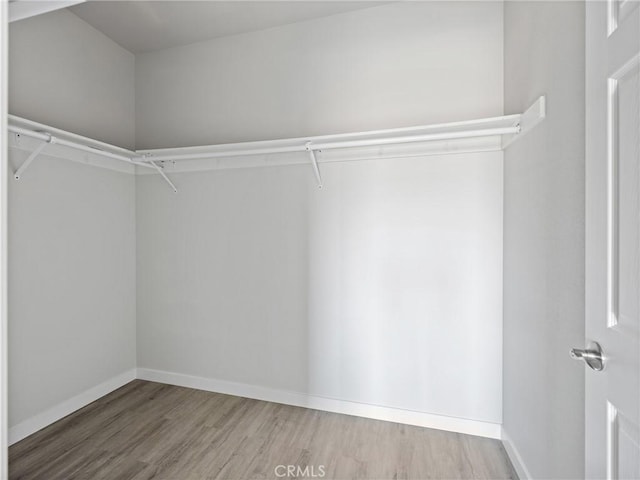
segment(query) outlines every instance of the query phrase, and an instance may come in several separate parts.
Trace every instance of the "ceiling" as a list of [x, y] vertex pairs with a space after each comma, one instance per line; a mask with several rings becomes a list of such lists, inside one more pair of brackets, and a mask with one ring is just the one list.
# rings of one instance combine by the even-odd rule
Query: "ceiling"
[[134, 53], [143, 53], [188, 44], [219, 37], [244, 33], [381, 5], [389, 2], [356, 1], [186, 1], [90, 1], [70, 7], [71, 11], [126, 49]]

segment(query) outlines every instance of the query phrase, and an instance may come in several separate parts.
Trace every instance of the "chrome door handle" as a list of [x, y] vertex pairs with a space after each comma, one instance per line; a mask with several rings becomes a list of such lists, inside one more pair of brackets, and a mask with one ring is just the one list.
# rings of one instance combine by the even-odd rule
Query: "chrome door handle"
[[570, 350], [570, 355], [573, 359], [580, 360], [584, 360], [590, 368], [596, 371], [603, 371], [605, 364], [605, 359], [600, 345], [596, 342], [590, 342], [587, 349], [580, 349], [574, 348]]

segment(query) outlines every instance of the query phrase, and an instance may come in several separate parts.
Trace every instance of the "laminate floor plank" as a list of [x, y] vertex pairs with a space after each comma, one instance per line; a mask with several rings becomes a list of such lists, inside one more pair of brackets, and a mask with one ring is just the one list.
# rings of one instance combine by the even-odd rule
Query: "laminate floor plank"
[[290, 406], [144, 381], [136, 380], [10, 447], [9, 452], [9, 471], [11, 480], [87, 480], [91, 479], [144, 480], [219, 480], [277, 479], [276, 467], [281, 474], [290, 465], [297, 469], [295, 478], [356, 479], [440, 479], [517, 479], [500, 443], [495, 440]]

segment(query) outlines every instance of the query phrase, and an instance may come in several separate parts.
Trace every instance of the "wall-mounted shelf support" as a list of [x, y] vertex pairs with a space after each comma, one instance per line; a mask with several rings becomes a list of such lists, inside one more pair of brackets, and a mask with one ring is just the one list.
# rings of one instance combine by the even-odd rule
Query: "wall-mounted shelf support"
[[520, 139], [546, 118], [546, 96], [541, 96], [521, 115], [517, 125], [519, 129], [516, 134], [507, 135], [503, 137], [502, 148], [507, 148], [512, 143], [518, 139]]
[[148, 161], [156, 170], [162, 177], [169, 186], [173, 189], [174, 193], [177, 193], [178, 191], [174, 184], [172, 182], [167, 176], [164, 172], [162, 167], [158, 166], [156, 162], [151, 160], [147, 160], [145, 155], [142, 156], [143, 161]]
[[[516, 138], [532, 128], [544, 118], [544, 97], [540, 97], [524, 114], [516, 114], [473, 120], [421, 126], [321, 136], [229, 144], [147, 150], [137, 153], [147, 153], [153, 156], [154, 161], [168, 161], [179, 162], [183, 161], [254, 156], [264, 156], [302, 152], [393, 146], [398, 145], [421, 144], [438, 141], [450, 141], [486, 137]], [[315, 166], [319, 162], [312, 159]]]
[[315, 152], [311, 147], [311, 143], [309, 141], [306, 145], [306, 149], [309, 153], [313, 168], [316, 179], [317, 180], [318, 188], [321, 189], [323, 185], [321, 175], [318, 164]]
[[[136, 152], [51, 127], [18, 117], [9, 115], [9, 121], [14, 124], [8, 126], [9, 132], [43, 141], [32, 152], [15, 173], [14, 177], [17, 181], [33, 161], [43, 150], [48, 145], [56, 144], [102, 157], [113, 159], [144, 168], [155, 169], [176, 193], [176, 188], [156, 163], [146, 159], [146, 154], [138, 155]], [[48, 132], [56, 132], [55, 136]]]
[[[410, 156], [422, 156], [426, 154], [501, 150], [523, 136], [541, 122], [546, 116], [545, 96], [541, 96], [524, 113], [438, 124], [352, 133], [228, 144], [132, 151], [15, 116], [9, 115], [9, 131], [43, 141], [32, 152], [15, 174], [18, 179], [34, 159], [49, 144], [54, 143], [99, 156], [118, 160], [157, 172], [175, 193], [177, 189], [165, 172], [207, 170], [198, 162], [189, 162], [200, 160], [217, 168], [242, 168], [250, 158], [250, 166], [289, 165], [307, 163], [300, 154], [306, 154], [311, 163], [319, 189], [323, 186], [317, 153], [323, 151], [321, 162], [361, 160], [377, 158], [398, 158]], [[161, 162], [172, 162], [172, 166], [166, 170]], [[67, 155], [62, 149], [57, 156]], [[185, 168], [176, 165], [184, 161]], [[206, 162], [214, 159], [221, 159], [215, 162]]]
[[15, 180], [19, 180], [23, 174], [32, 162], [42, 151], [47, 145], [51, 144], [56, 143], [56, 138], [50, 135], [47, 140], [43, 140], [31, 153], [28, 157], [23, 163], [17, 170], [14, 175]]

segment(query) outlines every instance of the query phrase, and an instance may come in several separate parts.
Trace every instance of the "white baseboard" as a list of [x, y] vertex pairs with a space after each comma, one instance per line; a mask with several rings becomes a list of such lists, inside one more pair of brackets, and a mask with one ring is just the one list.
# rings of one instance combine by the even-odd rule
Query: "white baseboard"
[[325, 411], [430, 428], [455, 432], [497, 439], [501, 438], [501, 424], [413, 411], [330, 398], [251, 385], [144, 368], [137, 368], [137, 374], [138, 379], [220, 393]]
[[510, 437], [507, 433], [503, 427], [501, 434], [502, 438], [502, 442], [509, 458], [520, 480], [528, 480], [532, 478], [521, 456]]
[[131, 369], [81, 393], [41, 413], [22, 422], [10, 428], [8, 432], [8, 438], [9, 446], [70, 414], [128, 383], [136, 379], [136, 369]]

